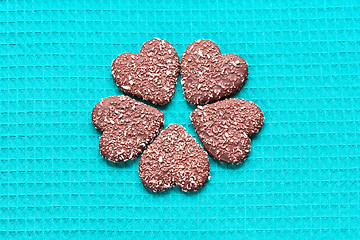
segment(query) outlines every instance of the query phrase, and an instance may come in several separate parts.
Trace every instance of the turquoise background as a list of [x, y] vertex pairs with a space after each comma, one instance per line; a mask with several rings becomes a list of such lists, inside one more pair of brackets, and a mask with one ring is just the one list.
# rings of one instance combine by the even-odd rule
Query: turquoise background
[[[176, 2], [178, 0], [146, 1], [0, 1], [0, 228], [0, 239], [243, 239], [360, 239], [360, 5], [359, 1], [239, 1], [233, 0]], [[249, 64], [249, 80], [236, 97], [254, 101], [264, 112], [266, 119], [262, 131], [253, 138], [251, 155], [245, 163], [236, 167], [210, 160], [211, 181], [198, 193], [183, 193], [177, 188], [156, 195], [144, 189], [137, 174], [139, 159], [116, 165], [110, 164], [101, 157], [98, 150], [99, 133], [95, 130], [90, 117], [91, 109], [101, 98], [122, 94], [113, 82], [110, 72], [111, 61], [119, 54], [125, 52], [138, 52], [143, 42], [154, 37], [164, 38], [172, 43], [180, 56], [189, 44], [200, 38], [211, 39], [220, 45], [221, 52], [240, 54]], [[166, 123], [180, 123], [198, 139], [188, 117], [194, 107], [184, 101], [179, 79], [174, 99], [168, 106], [158, 108], [165, 112]]]

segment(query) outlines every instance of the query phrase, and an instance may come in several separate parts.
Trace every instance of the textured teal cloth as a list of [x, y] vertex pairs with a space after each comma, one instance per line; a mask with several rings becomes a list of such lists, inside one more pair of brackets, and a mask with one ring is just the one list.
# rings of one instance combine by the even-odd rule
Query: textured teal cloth
[[[2, 1], [0, 8], [0, 239], [252, 239], [360, 239], [360, 8], [360, 1], [294, 1], [290, 0], [260, 1], [213, 0], [177, 3], [177, 0], [127, 1]], [[253, 138], [251, 154], [245, 163], [237, 167], [210, 160], [211, 181], [198, 193], [182, 193], [178, 187], [159, 194], [152, 194], [142, 186], [137, 172], [139, 159], [116, 165], [110, 164], [99, 155], [98, 144], [100, 133], [94, 129], [90, 116], [92, 108], [101, 98], [122, 94], [111, 78], [110, 63], [119, 54], [125, 52], [138, 52], [145, 41], [155, 37], [167, 39], [181, 55], [189, 44], [200, 38], [211, 39], [219, 45], [222, 52], [240, 54], [249, 63], [249, 78], [245, 86], [235, 97], [253, 101], [260, 106], [266, 116], [264, 128]], [[179, 78], [176, 92], [171, 103], [158, 109], [164, 111], [166, 127], [169, 123], [180, 123], [199, 141], [188, 116], [194, 108], [184, 100]]]

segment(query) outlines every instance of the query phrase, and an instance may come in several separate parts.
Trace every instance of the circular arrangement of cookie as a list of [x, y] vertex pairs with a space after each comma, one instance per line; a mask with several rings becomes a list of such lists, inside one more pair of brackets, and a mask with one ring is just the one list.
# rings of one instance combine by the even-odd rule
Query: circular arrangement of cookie
[[114, 96], [106, 98], [97, 103], [92, 112], [92, 120], [96, 128], [103, 132], [100, 138], [99, 146], [100, 152], [104, 158], [116, 163], [136, 158], [144, 151], [139, 162], [139, 176], [144, 186], [154, 192], [163, 191], [177, 185], [184, 191], [194, 191], [200, 189], [207, 182], [210, 172], [209, 161], [207, 153], [213, 158], [231, 164], [238, 164], [246, 159], [250, 151], [250, 136], [260, 131], [264, 121], [264, 114], [255, 103], [242, 99], [229, 99], [217, 101], [232, 95], [241, 89], [247, 79], [248, 73], [247, 63], [239, 56], [234, 54], [221, 55], [219, 48], [213, 41], [200, 39], [191, 44], [186, 50], [182, 58], [180, 67], [178, 55], [170, 43], [161, 39], [155, 38], [144, 43], [139, 54], [131, 53], [120, 54], [112, 63], [111, 72], [116, 83], [125, 93], [138, 97], [157, 105], [164, 105], [170, 101], [175, 91], [177, 76], [181, 70], [181, 81], [185, 98], [190, 104], [208, 104], [203, 106], [198, 106], [191, 114], [190, 119], [205, 149], [201, 147], [182, 125], [172, 124], [161, 132], [164, 125], [164, 118], [163, 113], [155, 108], [126, 96]]

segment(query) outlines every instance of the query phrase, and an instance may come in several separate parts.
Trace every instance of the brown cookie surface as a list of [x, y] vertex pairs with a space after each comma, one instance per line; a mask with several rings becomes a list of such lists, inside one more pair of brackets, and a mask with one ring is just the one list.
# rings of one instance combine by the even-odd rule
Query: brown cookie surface
[[99, 148], [103, 157], [113, 162], [117, 162], [126, 161], [138, 157], [141, 153], [160, 131], [163, 127], [164, 123], [163, 113], [152, 107], [126, 96], [114, 96], [108, 97], [97, 103], [92, 112], [92, 121], [97, 129], [104, 131], [100, 139]]
[[171, 44], [165, 40], [154, 38], [144, 43], [139, 54], [131, 53], [123, 53], [113, 60], [111, 67], [111, 73], [118, 87], [123, 91], [128, 94], [141, 98], [154, 104], [163, 105], [170, 101], [175, 91], [176, 83], [180, 68], [179, 58], [177, 53]]
[[263, 112], [261, 110], [257, 105], [250, 101], [242, 99], [227, 99], [225, 100], [203, 106], [200, 106], [191, 113], [191, 120], [202, 142], [204, 147], [212, 158], [229, 163], [238, 164], [246, 158], [250, 151], [250, 136], [258, 132], [262, 127], [264, 120]]
[[145, 187], [155, 192], [163, 191], [171, 187], [175, 184], [180, 187], [183, 191], [193, 191], [202, 187], [208, 179], [209, 173], [209, 161], [206, 153], [191, 135], [187, 132], [185, 128], [180, 125], [173, 124], [168, 126], [142, 154], [139, 165], [139, 175]]
[[222, 55], [217, 44], [210, 40], [201, 39], [192, 43], [185, 51], [181, 60], [181, 82], [186, 100], [192, 104], [204, 104], [218, 100], [232, 95], [241, 89], [246, 81], [248, 74], [247, 62], [239, 56], [234, 54], [228, 54]]

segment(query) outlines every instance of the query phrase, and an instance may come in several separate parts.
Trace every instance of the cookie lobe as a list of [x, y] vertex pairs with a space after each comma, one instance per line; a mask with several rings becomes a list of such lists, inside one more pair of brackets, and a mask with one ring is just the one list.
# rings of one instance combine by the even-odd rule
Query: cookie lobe
[[154, 38], [144, 43], [139, 53], [123, 53], [113, 60], [111, 67], [111, 73], [117, 85], [123, 92], [143, 99], [157, 105], [163, 105], [169, 102], [172, 98], [175, 91], [176, 83], [180, 68], [180, 64], [178, 55], [173, 46], [165, 40]]
[[239, 91], [245, 83], [248, 76], [248, 67], [246, 61], [238, 55], [234, 54], [229, 54], [221, 55], [219, 46], [210, 40], [201, 39], [192, 43], [185, 51], [181, 60], [181, 81], [185, 98], [190, 104], [205, 104], [219, 100], [232, 95]]
[[207, 154], [191, 135], [187, 132], [185, 128], [180, 125], [174, 124], [168, 126], [142, 154], [139, 165], [139, 173], [141, 180], [145, 187], [154, 192], [163, 191], [174, 186], [175, 183], [178, 186], [184, 191], [195, 191], [202, 187], [206, 182], [208, 178], [210, 169]]
[[146, 147], [155, 137], [163, 127], [164, 123], [163, 113], [152, 107], [123, 95], [121, 96], [112, 96], [104, 99], [97, 103], [92, 112], [92, 121], [97, 129], [101, 130], [103, 133], [100, 139], [99, 146], [100, 151], [103, 157], [113, 162], [119, 162], [134, 159], [140, 155]]
[[194, 127], [201, 140], [206, 151], [215, 159], [228, 163], [237, 164], [246, 159], [250, 151], [250, 136], [260, 131], [264, 121], [264, 115], [260, 108], [255, 104], [253, 102], [242, 99], [228, 99], [203, 106], [200, 106], [191, 113], [191, 120]]

